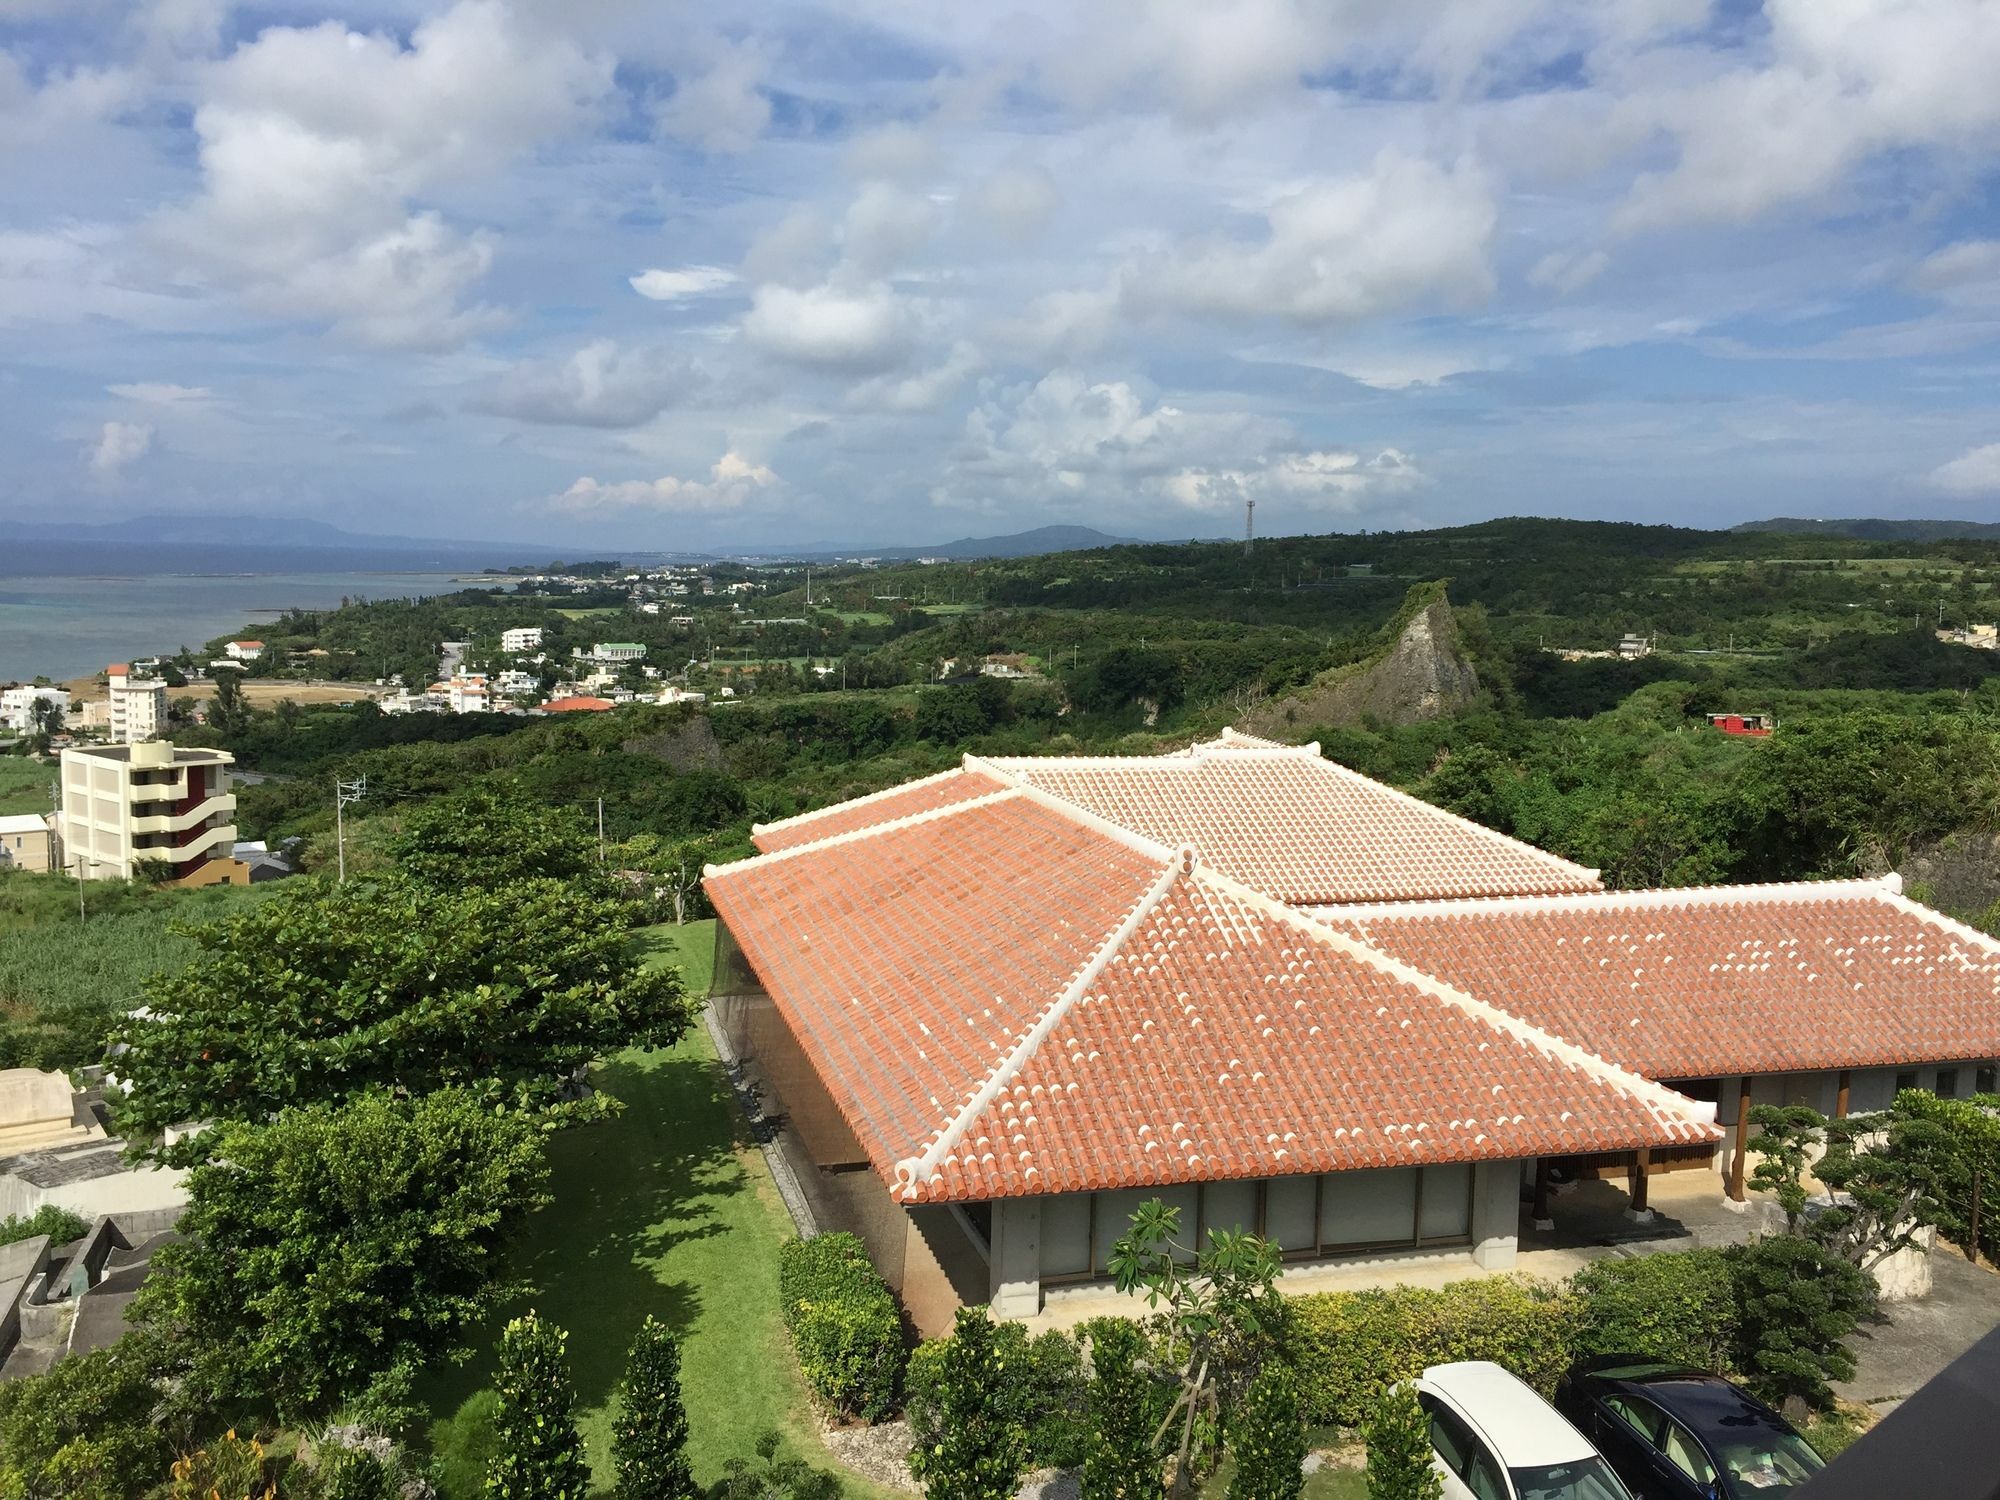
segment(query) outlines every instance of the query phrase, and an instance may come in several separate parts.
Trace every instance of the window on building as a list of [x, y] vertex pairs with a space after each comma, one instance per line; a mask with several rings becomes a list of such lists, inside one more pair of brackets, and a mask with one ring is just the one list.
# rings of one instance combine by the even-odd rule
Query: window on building
[[1996, 1068], [1992, 1065], [1978, 1067], [1975, 1072], [1975, 1094], [1990, 1095], [1996, 1093], [1996, 1082], [2000, 1082], [2000, 1078], [1996, 1078]]
[[1955, 1099], [1958, 1095], [1959, 1070], [1955, 1068], [1940, 1068], [1937, 1074], [1937, 1084], [1934, 1092], [1940, 1097]]
[[1907, 1089], [1914, 1089], [1919, 1087], [1919, 1073], [1915, 1070], [1901, 1070], [1896, 1073], [1895, 1087], [1898, 1092]]

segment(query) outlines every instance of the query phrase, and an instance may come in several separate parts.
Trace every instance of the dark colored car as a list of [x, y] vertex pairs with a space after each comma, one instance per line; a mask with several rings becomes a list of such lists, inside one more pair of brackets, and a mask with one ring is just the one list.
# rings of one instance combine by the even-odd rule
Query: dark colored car
[[1798, 1489], [1824, 1467], [1824, 1461], [1780, 1415], [1728, 1381], [1697, 1370], [1635, 1356], [1612, 1355], [1580, 1362], [1560, 1381], [1554, 1404], [1598, 1449], [1638, 1500], [1766, 1500]]

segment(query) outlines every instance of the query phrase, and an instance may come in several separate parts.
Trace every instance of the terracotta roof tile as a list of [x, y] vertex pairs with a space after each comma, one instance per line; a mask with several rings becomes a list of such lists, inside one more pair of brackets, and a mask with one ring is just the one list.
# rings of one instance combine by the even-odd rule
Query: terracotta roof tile
[[1031, 789], [999, 789], [976, 802], [956, 802], [709, 872], [709, 895], [882, 1176], [907, 1198], [962, 1200], [1093, 1188], [1679, 1144], [1715, 1138], [1680, 1099], [1307, 920], [1180, 853], [1113, 830]]
[[1668, 1079], [1884, 1066], [2000, 1056], [2000, 944], [1871, 882], [1827, 882], [1435, 904], [1322, 913], [1328, 923], [1648, 1077]]
[[753, 842], [760, 851], [768, 853], [812, 842], [989, 794], [1004, 784], [982, 772], [954, 768], [948, 771], [770, 824], [753, 827]]

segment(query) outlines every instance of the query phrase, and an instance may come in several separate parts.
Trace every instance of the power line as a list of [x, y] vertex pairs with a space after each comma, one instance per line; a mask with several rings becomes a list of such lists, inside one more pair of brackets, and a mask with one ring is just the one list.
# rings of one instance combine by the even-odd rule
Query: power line
[[365, 774], [351, 781], [335, 779], [338, 882], [345, 883], [344, 835], [344, 807], [363, 798], [367, 793], [367, 779]]

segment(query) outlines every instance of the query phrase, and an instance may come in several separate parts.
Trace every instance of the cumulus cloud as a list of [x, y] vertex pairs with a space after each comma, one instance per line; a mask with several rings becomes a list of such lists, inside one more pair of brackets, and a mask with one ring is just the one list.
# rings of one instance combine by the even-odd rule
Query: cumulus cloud
[[871, 182], [860, 190], [843, 219], [841, 238], [845, 261], [854, 273], [870, 278], [887, 274], [924, 246], [936, 230], [941, 219], [936, 205], [928, 198], [887, 182]]
[[656, 109], [657, 122], [666, 134], [716, 153], [741, 153], [753, 147], [771, 121], [771, 104], [762, 87], [765, 64], [761, 50], [753, 40], [734, 43], [716, 37], [710, 44], [710, 56], [699, 70], [692, 68], [676, 80], [675, 92]]
[[1964, 495], [2000, 494], [2000, 442], [1973, 448], [1962, 455], [1939, 466], [1929, 476], [1931, 483], [1947, 492]]
[[1609, 266], [1609, 255], [1601, 249], [1587, 252], [1553, 251], [1541, 257], [1527, 273], [1527, 279], [1531, 284], [1553, 290], [1565, 295], [1576, 292], [1596, 279]]
[[1423, 300], [1465, 304], [1483, 300], [1494, 288], [1486, 256], [1497, 215], [1485, 174], [1466, 161], [1449, 168], [1391, 149], [1379, 154], [1368, 172], [1314, 182], [1277, 198], [1263, 211], [1267, 230], [1261, 242], [1214, 236], [1136, 264], [1125, 287], [1128, 302], [1212, 315], [1275, 318], [1301, 324], [1322, 325], [1358, 321]]
[[1673, 140], [1679, 156], [1672, 168], [1639, 177], [1617, 219], [1626, 230], [1700, 220], [1745, 221], [1782, 203], [1815, 197], [1833, 188], [1854, 165], [1878, 153], [1932, 145], [1989, 146], [2000, 123], [2000, 24], [1988, 0], [1767, 0], [1768, 57], [1683, 87], [1640, 89], [1620, 107], [1627, 120], [1655, 127]]
[[1235, 512], [1247, 499], [1292, 501], [1296, 507], [1321, 511], [1354, 509], [1365, 499], [1407, 492], [1427, 482], [1410, 455], [1390, 447], [1368, 458], [1350, 450], [1322, 450], [1280, 455], [1251, 469], [1185, 469], [1166, 478], [1166, 493], [1192, 510]]
[[415, 28], [406, 44], [387, 34], [353, 32], [338, 23], [265, 29], [204, 73], [193, 121], [203, 181], [201, 195], [160, 222], [166, 242], [210, 279], [266, 313], [323, 321], [363, 342], [395, 348], [449, 348], [496, 322], [493, 312], [460, 304], [492, 264], [493, 238], [484, 232], [463, 233], [412, 199], [452, 183], [485, 175], [539, 143], [580, 129], [609, 89], [611, 66], [562, 37], [533, 31], [499, 0], [463, 0]]
[[1967, 304], [2000, 303], [2000, 240], [1985, 239], [1961, 241], [1930, 255], [1915, 268], [1907, 280], [1913, 290], [1933, 295], [1947, 302]]
[[107, 385], [107, 392], [121, 398], [149, 405], [164, 406], [190, 405], [207, 401], [212, 395], [210, 388], [185, 386], [171, 383], [140, 383]]
[[672, 477], [604, 483], [588, 476], [577, 479], [567, 490], [540, 503], [540, 508], [574, 514], [651, 510], [671, 512], [729, 511], [742, 508], [759, 493], [779, 484], [778, 477], [772, 470], [730, 450], [712, 466], [707, 481]]
[[759, 287], [743, 325], [744, 332], [753, 344], [775, 357], [809, 367], [855, 373], [877, 373], [900, 363], [907, 355], [916, 332], [916, 320], [908, 304], [881, 282], [851, 289], [829, 283], [804, 289], [780, 285]]
[[640, 426], [700, 388], [704, 381], [697, 370], [680, 357], [658, 348], [629, 348], [609, 339], [598, 339], [557, 361], [532, 361], [516, 365], [470, 403], [474, 409], [531, 423], [618, 429]]
[[692, 265], [673, 269], [658, 268], [648, 269], [629, 278], [629, 283], [642, 297], [657, 301], [676, 301], [694, 298], [718, 291], [735, 284], [738, 279], [735, 273], [725, 268], [706, 265]]
[[981, 368], [983, 361], [977, 349], [970, 343], [961, 341], [936, 365], [901, 378], [891, 375], [879, 376], [860, 383], [848, 395], [848, 405], [855, 408], [909, 413], [929, 410], [938, 407], [955, 394], [968, 378]]
[[112, 484], [122, 478], [126, 469], [151, 450], [156, 430], [150, 425], [107, 420], [96, 438], [86, 448], [87, 464], [92, 474], [101, 481]]
[[984, 223], [1013, 243], [1030, 241], [1044, 229], [1062, 203], [1062, 194], [1053, 177], [1043, 168], [1030, 165], [1006, 166], [979, 182], [969, 195], [968, 204]]

